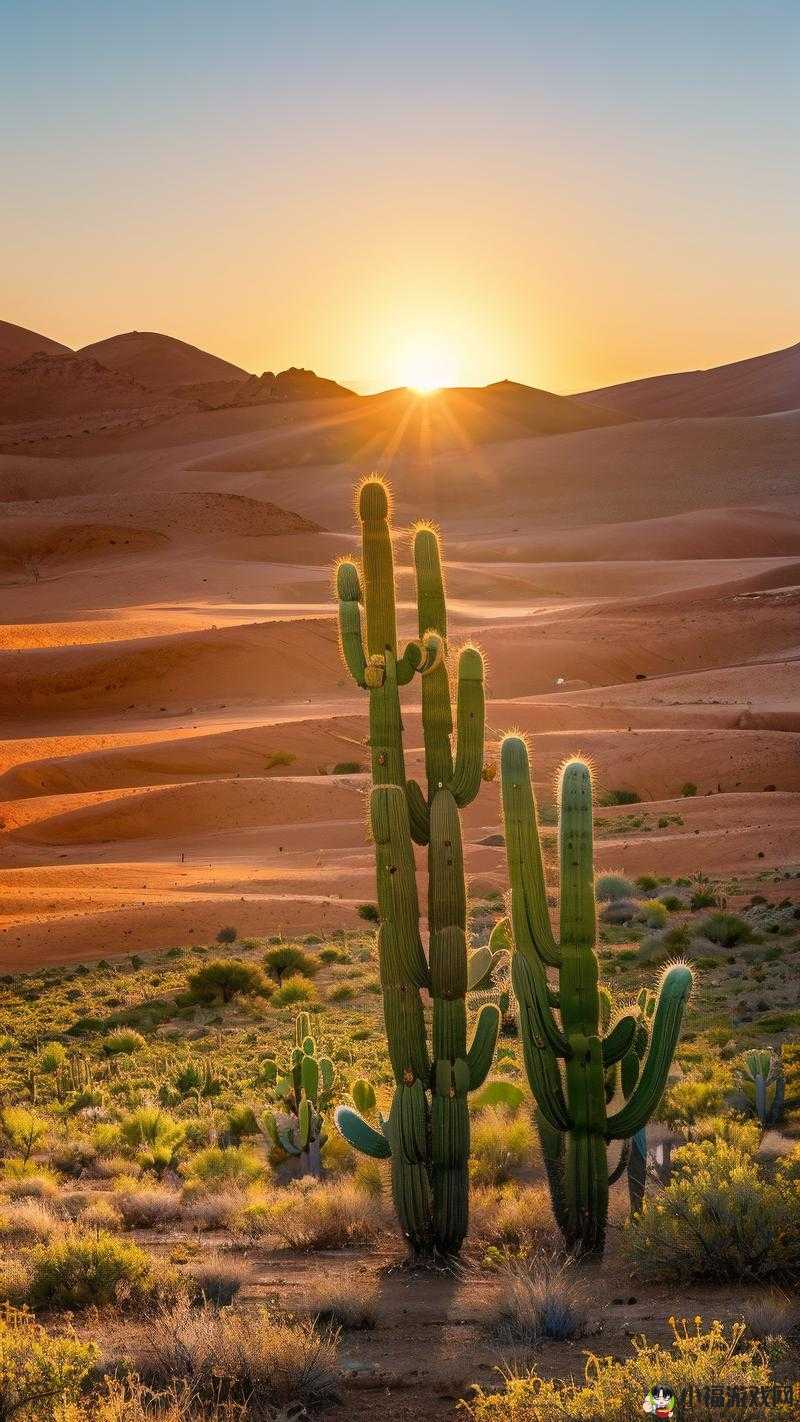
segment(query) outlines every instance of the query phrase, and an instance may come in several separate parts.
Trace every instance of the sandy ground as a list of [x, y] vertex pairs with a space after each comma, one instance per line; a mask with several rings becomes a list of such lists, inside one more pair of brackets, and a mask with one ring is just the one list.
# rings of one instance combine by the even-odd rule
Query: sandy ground
[[[367, 706], [340, 666], [329, 576], [335, 554], [355, 547], [351, 490], [363, 465], [275, 467], [264, 411], [245, 409], [182, 416], [149, 428], [1, 454], [0, 622], [0, 967], [5, 970], [207, 940], [226, 922], [249, 934], [317, 931], [357, 922], [357, 905], [374, 898], [371, 851], [365, 840]], [[760, 418], [659, 421], [494, 444], [391, 467], [399, 519], [434, 515], [446, 540], [452, 644], [475, 638], [487, 654], [489, 761], [504, 730], [517, 725], [531, 735], [537, 788], [549, 800], [559, 763], [576, 750], [591, 756], [599, 789], [631, 788], [645, 801], [648, 832], [628, 832], [624, 808], [605, 811], [598, 862], [632, 871], [750, 873], [800, 863], [800, 496], [797, 491], [799, 415]], [[497, 780], [487, 783], [465, 817], [468, 868], [476, 884], [506, 885], [502, 846], [483, 843], [500, 829]], [[413, 633], [408, 544], [397, 540], [401, 623]], [[405, 717], [412, 769], [420, 764], [421, 726], [412, 687]], [[698, 785], [697, 799], [680, 798], [686, 781]]]

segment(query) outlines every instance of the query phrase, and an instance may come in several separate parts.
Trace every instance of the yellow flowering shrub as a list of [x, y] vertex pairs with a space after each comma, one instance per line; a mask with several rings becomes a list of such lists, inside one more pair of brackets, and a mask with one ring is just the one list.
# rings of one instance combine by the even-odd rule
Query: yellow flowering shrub
[[541, 1378], [536, 1371], [506, 1375], [503, 1389], [494, 1393], [478, 1387], [471, 1401], [461, 1404], [476, 1422], [601, 1422], [639, 1422], [643, 1415], [643, 1401], [653, 1385], [660, 1382], [670, 1385], [680, 1403], [682, 1395], [692, 1422], [718, 1422], [721, 1416], [741, 1422], [764, 1422], [764, 1418], [786, 1419], [797, 1417], [795, 1404], [787, 1400], [784, 1385], [774, 1380], [768, 1356], [759, 1345], [744, 1338], [744, 1324], [734, 1324], [728, 1332], [718, 1320], [703, 1332], [701, 1318], [696, 1317], [693, 1332], [685, 1321], [669, 1320], [674, 1332], [671, 1347], [649, 1343], [642, 1337], [633, 1341], [634, 1354], [624, 1362], [588, 1354], [583, 1382], [555, 1382]]
[[0, 1311], [0, 1417], [13, 1418], [15, 1422], [53, 1422], [80, 1397], [87, 1376], [99, 1357], [99, 1351], [94, 1344], [79, 1341], [71, 1331], [55, 1338], [36, 1323], [28, 1312], [5, 1306]]

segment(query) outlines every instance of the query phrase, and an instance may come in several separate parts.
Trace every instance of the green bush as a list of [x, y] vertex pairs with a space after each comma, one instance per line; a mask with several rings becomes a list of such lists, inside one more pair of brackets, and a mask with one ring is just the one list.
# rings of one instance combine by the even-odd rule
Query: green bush
[[599, 902], [611, 902], [630, 899], [635, 895], [635, 887], [632, 881], [617, 873], [607, 873], [596, 876], [595, 891], [596, 897]]
[[238, 935], [238, 929], [233, 926], [223, 926], [216, 935], [216, 941], [222, 944], [231, 944], [237, 941]]
[[189, 989], [193, 996], [202, 1001], [211, 1002], [220, 1000], [227, 1005], [239, 994], [250, 995], [256, 994], [268, 996], [272, 989], [260, 969], [239, 959], [216, 959], [191, 974], [188, 980]]
[[146, 1040], [142, 1034], [132, 1028], [120, 1028], [113, 1031], [106, 1036], [102, 1044], [103, 1050], [107, 1055], [132, 1055], [147, 1045]]
[[160, 1175], [165, 1169], [174, 1169], [177, 1163], [179, 1152], [186, 1135], [186, 1126], [156, 1106], [146, 1106], [138, 1109], [120, 1121], [120, 1135], [127, 1148], [133, 1152], [139, 1165]]
[[625, 1241], [634, 1260], [647, 1272], [647, 1278], [699, 1279], [735, 1283], [742, 1281], [782, 1278], [795, 1279], [800, 1269], [800, 1210], [796, 1191], [785, 1178], [767, 1179], [752, 1153], [737, 1144], [716, 1137], [688, 1143], [673, 1154], [673, 1177], [661, 1193], [645, 1200], [641, 1210], [629, 1223]]
[[67, 1052], [60, 1042], [50, 1042], [41, 1050], [38, 1060], [38, 1068], [43, 1074], [52, 1075], [65, 1065], [67, 1060]]
[[27, 1312], [6, 1308], [0, 1318], [0, 1417], [18, 1422], [49, 1422], [78, 1403], [88, 1376], [99, 1360], [99, 1348], [92, 1342], [79, 1341], [71, 1330], [54, 1337], [35, 1322]]
[[753, 941], [753, 932], [751, 926], [743, 919], [734, 914], [722, 912], [715, 912], [702, 921], [699, 926], [699, 932], [710, 941], [725, 947], [731, 947], [738, 944]]
[[27, 1161], [32, 1152], [45, 1136], [47, 1132], [46, 1122], [34, 1112], [24, 1107], [11, 1106], [4, 1109], [0, 1115], [0, 1123], [4, 1137], [15, 1151], [21, 1152], [24, 1161]]
[[598, 804], [602, 806], [621, 806], [641, 803], [641, 796], [635, 791], [623, 788], [618, 788], [601, 793], [598, 799]]
[[320, 965], [316, 958], [297, 945], [284, 944], [270, 949], [265, 955], [263, 961], [267, 973], [281, 984], [285, 976], [298, 973], [310, 978], [319, 971]]
[[508, 1180], [525, 1165], [529, 1164], [535, 1150], [535, 1132], [527, 1110], [512, 1111], [500, 1106], [490, 1106], [477, 1113], [471, 1124], [471, 1142], [470, 1165], [471, 1178], [477, 1185], [498, 1185]]
[[698, 792], [698, 786], [693, 782], [686, 781], [681, 787], [680, 793], [682, 797], [695, 797]]
[[646, 926], [650, 929], [659, 929], [664, 927], [667, 921], [668, 913], [665, 905], [660, 899], [652, 898], [643, 900], [640, 907], [645, 917]]
[[211, 1147], [199, 1152], [185, 1163], [182, 1170], [188, 1186], [202, 1189], [211, 1194], [233, 1189], [244, 1190], [250, 1185], [265, 1178], [266, 1172], [265, 1162], [252, 1150], [243, 1146], [233, 1147]]
[[280, 987], [275, 991], [273, 999], [274, 1005], [280, 1007], [287, 1006], [302, 1002], [311, 1002], [315, 1000], [317, 995], [314, 985], [309, 979], [299, 974], [294, 974], [285, 979]]
[[173, 1294], [177, 1291], [175, 1281], [156, 1269], [152, 1257], [136, 1244], [103, 1231], [84, 1235], [74, 1229], [33, 1248], [29, 1259], [30, 1273], [29, 1296], [32, 1307], [76, 1311], [115, 1304], [133, 1307], [156, 1301], [165, 1282]]
[[360, 918], [366, 922], [375, 923], [379, 922], [379, 912], [376, 904], [371, 902], [359, 905], [357, 911]]

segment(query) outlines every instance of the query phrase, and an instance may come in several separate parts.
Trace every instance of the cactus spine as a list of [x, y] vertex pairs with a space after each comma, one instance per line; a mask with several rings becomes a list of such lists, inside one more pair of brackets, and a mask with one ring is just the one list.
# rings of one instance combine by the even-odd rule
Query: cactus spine
[[[555, 941], [548, 912], [541, 847], [525, 742], [518, 736], [506, 736], [501, 749], [502, 798], [511, 893], [511, 922], [513, 937], [512, 979], [520, 1010], [520, 1024], [526, 1070], [534, 1097], [555, 1215], [570, 1250], [589, 1255], [603, 1253], [608, 1204], [608, 1142], [617, 1139], [627, 1142], [645, 1127], [663, 1092], [692, 982], [691, 970], [683, 964], [669, 968], [660, 982], [647, 1047], [638, 1059], [635, 1044], [642, 1044], [642, 1011], [630, 1009], [611, 1023], [610, 1003], [598, 983], [593, 857], [592, 796], [590, 769], [580, 760], [571, 760], [562, 771], [559, 796], [560, 900], [560, 942]], [[617, 1092], [616, 1066], [626, 1061], [627, 1099], [615, 1112], [607, 1109]], [[548, 983], [547, 968], [558, 970], [558, 990]], [[633, 1083], [631, 1051], [640, 1067]]]
[[[452, 746], [453, 721], [447, 660], [447, 626], [439, 540], [433, 528], [419, 527], [413, 536], [419, 636], [398, 655], [393, 560], [387, 491], [381, 480], [371, 477], [360, 488], [358, 503], [362, 528], [363, 582], [355, 562], [345, 559], [336, 571], [342, 655], [357, 684], [369, 691], [373, 787], [370, 798], [370, 823], [375, 846], [380, 920], [378, 945], [385, 1025], [396, 1090], [389, 1117], [380, 1133], [348, 1106], [337, 1109], [336, 1124], [349, 1143], [368, 1154], [391, 1159], [393, 1195], [401, 1226], [414, 1252], [457, 1252], [467, 1231], [469, 1128], [467, 1093], [481, 1085], [491, 1066], [500, 1018], [494, 1004], [483, 1007], [468, 1051], [465, 995], [468, 982], [465, 881], [459, 809], [475, 799], [483, 770], [484, 700], [482, 656], [466, 646], [459, 655], [455, 755]], [[405, 774], [399, 688], [420, 673], [427, 792]], [[428, 954], [421, 941], [413, 840], [428, 848]], [[431, 1051], [423, 1010], [422, 991], [433, 997]]]

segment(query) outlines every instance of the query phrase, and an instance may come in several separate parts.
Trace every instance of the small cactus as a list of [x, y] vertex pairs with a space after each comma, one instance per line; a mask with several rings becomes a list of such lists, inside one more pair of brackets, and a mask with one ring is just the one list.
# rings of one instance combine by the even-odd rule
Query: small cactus
[[287, 1066], [281, 1067], [273, 1057], [264, 1057], [259, 1068], [259, 1080], [268, 1090], [272, 1108], [265, 1111], [263, 1121], [265, 1133], [275, 1147], [299, 1161], [300, 1173], [321, 1177], [321, 1149], [325, 1142], [324, 1113], [332, 1103], [335, 1085], [335, 1068], [330, 1058], [317, 1055], [315, 1040], [311, 1034], [309, 1013], [301, 1012], [295, 1021], [295, 1043]]
[[783, 1115], [785, 1096], [785, 1077], [781, 1055], [767, 1049], [755, 1049], [745, 1053], [736, 1070], [735, 1076], [745, 1104], [750, 1113], [757, 1118], [763, 1130], [778, 1123]]

